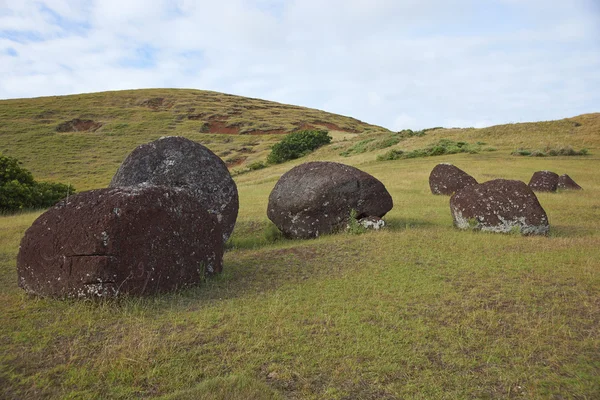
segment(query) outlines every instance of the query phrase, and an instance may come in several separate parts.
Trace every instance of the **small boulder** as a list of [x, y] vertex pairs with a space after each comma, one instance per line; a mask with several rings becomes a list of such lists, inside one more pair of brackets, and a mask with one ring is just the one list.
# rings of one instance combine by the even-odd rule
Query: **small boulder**
[[355, 210], [357, 219], [373, 216], [381, 218], [394, 207], [392, 198], [382, 183], [372, 176], [356, 168], [335, 162], [308, 162], [295, 167], [281, 176], [269, 197], [267, 216], [289, 238], [312, 238], [344, 228], [350, 216], [351, 210]]
[[369, 216], [359, 220], [358, 223], [366, 229], [377, 230], [379, 230], [385, 227], [385, 221], [382, 219], [378, 217], [374, 216]]
[[215, 216], [206, 211], [198, 201], [186, 190], [163, 187], [100, 189], [81, 193], [59, 203], [40, 216], [26, 232], [21, 242], [17, 260], [18, 285], [29, 293], [42, 296], [83, 298], [114, 297], [125, 294], [134, 295], [145, 295], [173, 290], [202, 282], [206, 276], [222, 271], [223, 244], [221, 228]]
[[429, 178], [429, 184], [432, 193], [438, 195], [451, 195], [465, 187], [475, 185], [478, 183], [474, 178], [454, 165], [447, 163], [443, 163], [435, 166], [431, 172]]
[[546, 171], [538, 171], [534, 173], [528, 185], [532, 190], [540, 192], [555, 192], [557, 189], [559, 177], [556, 173], [550, 171], [544, 170]]
[[450, 199], [450, 207], [455, 226], [461, 229], [472, 229], [502, 233], [519, 232], [525, 235], [546, 235], [549, 230], [549, 222], [546, 214], [532, 190], [524, 182], [512, 180], [498, 179], [475, 185], [469, 186], [454, 194]]
[[210, 150], [204, 146], [183, 137], [165, 137], [149, 143], [141, 145], [135, 149], [123, 162], [112, 179], [109, 187], [122, 187], [151, 185], [176, 187], [189, 190], [194, 196], [210, 213], [215, 214], [218, 220], [222, 224], [223, 242], [227, 241], [233, 230], [237, 218], [239, 203], [237, 188], [224, 162]]
[[565, 174], [564, 174], [559, 177], [558, 181], [557, 188], [563, 190], [583, 190], [583, 188], [574, 181], [569, 175]]

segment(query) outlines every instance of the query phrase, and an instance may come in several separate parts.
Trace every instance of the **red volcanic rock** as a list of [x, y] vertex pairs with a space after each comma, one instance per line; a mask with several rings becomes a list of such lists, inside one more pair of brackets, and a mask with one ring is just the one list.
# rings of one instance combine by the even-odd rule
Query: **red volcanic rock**
[[558, 181], [557, 188], [563, 190], [583, 190], [583, 188], [574, 181], [569, 175], [565, 174], [564, 174], [559, 177]]
[[122, 187], [152, 185], [182, 188], [190, 191], [193, 195], [210, 213], [215, 214], [218, 220], [222, 224], [223, 242], [227, 241], [233, 230], [237, 218], [239, 203], [237, 188], [224, 162], [210, 150], [204, 146], [183, 137], [165, 137], [149, 143], [139, 146], [125, 159], [110, 182], [109, 187]]
[[352, 209], [356, 210], [358, 219], [371, 216], [382, 218], [393, 206], [392, 198], [382, 183], [372, 176], [354, 167], [332, 162], [309, 162], [295, 167], [281, 176], [270, 195], [267, 212], [268, 217], [287, 237], [298, 238], [309, 238], [332, 232], [345, 227]]
[[432, 194], [451, 195], [456, 192], [467, 186], [476, 185], [478, 182], [471, 176], [452, 164], [444, 163], [435, 166], [431, 172], [429, 178], [429, 183]]
[[173, 290], [200, 283], [206, 275], [220, 272], [222, 268], [223, 245], [221, 228], [214, 215], [205, 210], [189, 192], [180, 189], [161, 187], [101, 189], [81, 193], [61, 202], [40, 216], [26, 232], [22, 240], [17, 260], [18, 282], [20, 287], [30, 293], [42, 296], [83, 298], [114, 297], [124, 294], [145, 295]]
[[524, 183], [520, 181], [497, 179], [480, 184], [466, 187], [453, 195], [450, 199], [450, 207], [455, 226], [461, 229], [473, 229], [493, 232], [508, 233], [516, 230], [525, 235], [546, 235], [549, 230], [549, 222], [546, 214], [532, 190]]
[[556, 192], [559, 179], [558, 174], [550, 171], [536, 171], [533, 175], [528, 185], [532, 190], [540, 192]]

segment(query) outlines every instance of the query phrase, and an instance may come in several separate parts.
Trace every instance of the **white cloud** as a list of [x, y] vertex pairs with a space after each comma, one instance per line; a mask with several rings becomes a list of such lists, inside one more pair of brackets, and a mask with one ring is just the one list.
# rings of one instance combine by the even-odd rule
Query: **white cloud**
[[225, 2], [181, 0], [140, 1], [86, 0], [14, 1], [0, 8], [0, 98], [21, 97], [144, 87], [189, 87], [221, 91], [328, 110], [395, 129], [410, 128], [416, 129], [459, 122], [467, 126], [515, 121], [559, 118], [585, 112], [600, 111], [600, 67], [599, 18], [591, 1], [580, 0], [564, 5], [542, 6], [538, 0], [523, 1], [499, 0], [483, 3], [473, 0], [429, 1], [367, 0], [334, 0], [325, 2], [314, 0], [232, 0]]

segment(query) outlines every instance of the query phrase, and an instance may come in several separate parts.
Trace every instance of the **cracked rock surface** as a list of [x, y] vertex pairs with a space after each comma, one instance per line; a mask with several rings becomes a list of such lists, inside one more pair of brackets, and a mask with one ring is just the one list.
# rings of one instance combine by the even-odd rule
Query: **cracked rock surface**
[[525, 235], [546, 235], [549, 230], [549, 222], [545, 211], [540, 204], [536, 196], [527, 184], [523, 182], [514, 180], [497, 179], [476, 185], [469, 186], [454, 194], [450, 199], [450, 207], [455, 226], [461, 229], [471, 229], [502, 233], [519, 232]]
[[114, 297], [124, 294], [143, 295], [169, 291], [200, 283], [206, 275], [220, 272], [222, 268], [223, 245], [221, 228], [214, 215], [209, 213], [186, 190], [164, 187], [102, 189], [83, 192], [57, 204], [39, 217], [26, 232], [21, 242], [17, 263], [18, 285], [29, 293], [42, 296], [83, 298]]
[[372, 216], [382, 218], [393, 206], [392, 198], [382, 183], [371, 175], [356, 168], [335, 162], [309, 162], [297, 166], [282, 175], [269, 196], [267, 212], [268, 218], [289, 238], [313, 238], [345, 227], [352, 209], [357, 211], [357, 219]]
[[123, 162], [112, 179], [109, 187], [124, 187], [146, 185], [169, 186], [189, 190], [193, 195], [210, 213], [214, 214], [222, 225], [223, 241], [226, 242], [232, 233], [237, 218], [239, 203], [237, 187], [223, 161], [209, 149], [202, 145], [183, 137], [165, 137], [155, 141], [138, 146]]
[[429, 178], [429, 184], [432, 193], [438, 195], [451, 195], [465, 187], [475, 185], [478, 183], [472, 176], [452, 164], [444, 163], [435, 166], [431, 172]]

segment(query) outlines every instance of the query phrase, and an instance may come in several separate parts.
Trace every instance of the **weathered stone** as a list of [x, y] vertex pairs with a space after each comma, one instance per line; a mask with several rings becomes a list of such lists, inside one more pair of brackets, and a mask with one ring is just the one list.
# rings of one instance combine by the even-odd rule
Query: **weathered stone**
[[372, 176], [354, 167], [332, 162], [309, 162], [295, 167], [281, 177], [270, 194], [267, 212], [268, 217], [287, 237], [298, 238], [309, 238], [332, 232], [345, 227], [352, 209], [356, 210], [358, 219], [370, 216], [383, 217], [393, 206], [392, 198], [382, 183]]
[[446, 163], [442, 163], [435, 166], [431, 172], [429, 178], [429, 183], [432, 194], [451, 195], [456, 192], [467, 186], [476, 185], [478, 182], [471, 176], [454, 165]]
[[534, 193], [524, 182], [511, 180], [497, 179], [476, 185], [465, 187], [450, 198], [450, 207], [455, 226], [461, 229], [473, 229], [493, 232], [508, 233], [517, 231], [525, 235], [546, 235], [549, 230], [549, 224], [547, 216]]
[[238, 213], [239, 203], [237, 188], [224, 162], [206, 147], [183, 137], [166, 137], [138, 147], [123, 161], [108, 187], [123, 187], [145, 185], [170, 186], [189, 190], [209, 212], [215, 214], [218, 220], [222, 224], [223, 242], [227, 241], [233, 230]]
[[564, 174], [559, 177], [558, 181], [557, 188], [563, 190], [583, 190], [583, 188], [574, 181], [569, 175], [565, 174]]
[[378, 230], [384, 228], [385, 226], [385, 221], [382, 219], [378, 217], [374, 216], [369, 216], [359, 220], [358, 223], [366, 229]]
[[113, 297], [124, 294], [144, 295], [173, 290], [201, 282], [206, 275], [220, 272], [222, 268], [223, 245], [221, 227], [215, 216], [207, 212], [189, 192], [182, 189], [152, 186], [141, 188], [120, 188], [95, 190], [81, 193], [61, 202], [40, 216], [26, 232], [22, 240], [17, 260], [18, 284], [29, 293], [43, 296], [84, 298]]
[[556, 173], [549, 171], [538, 171], [533, 174], [528, 185], [532, 190], [540, 192], [556, 192], [557, 188], [559, 177]]

